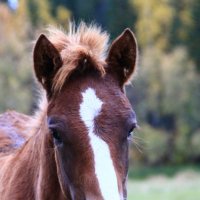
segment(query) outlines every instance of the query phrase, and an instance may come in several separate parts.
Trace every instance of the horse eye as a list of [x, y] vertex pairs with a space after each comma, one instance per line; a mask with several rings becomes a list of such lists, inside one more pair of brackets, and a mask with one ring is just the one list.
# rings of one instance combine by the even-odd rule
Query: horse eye
[[137, 124], [135, 123], [133, 123], [128, 133], [127, 138], [129, 139], [132, 135], [133, 131], [137, 128]]
[[57, 143], [61, 143], [62, 141], [60, 134], [58, 130], [54, 128], [50, 128], [51, 133], [54, 139]]

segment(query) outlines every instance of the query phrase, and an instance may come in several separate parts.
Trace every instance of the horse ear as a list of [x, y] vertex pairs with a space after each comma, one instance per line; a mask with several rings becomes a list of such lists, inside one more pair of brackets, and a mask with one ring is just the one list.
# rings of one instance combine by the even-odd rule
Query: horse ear
[[62, 65], [62, 60], [60, 54], [56, 48], [54, 46], [47, 38], [46, 36], [42, 34], [38, 39], [35, 46], [33, 54], [34, 64], [34, 68], [36, 76], [38, 80], [46, 90], [48, 95], [49, 94], [50, 94], [52, 86], [53, 79], [55, 75], [58, 70]]
[[108, 67], [108, 71], [114, 75], [118, 80], [121, 87], [129, 80], [135, 69], [136, 62], [137, 56], [137, 43], [133, 33], [130, 29], [125, 29], [123, 33], [115, 39], [111, 45], [108, 55], [107, 59]]

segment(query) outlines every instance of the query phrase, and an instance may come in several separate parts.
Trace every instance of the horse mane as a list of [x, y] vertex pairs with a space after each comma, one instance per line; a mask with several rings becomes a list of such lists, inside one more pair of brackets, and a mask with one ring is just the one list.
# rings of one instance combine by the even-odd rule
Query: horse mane
[[105, 32], [101, 30], [101, 28], [94, 24], [90, 25], [86, 25], [85, 23], [81, 22], [77, 28], [74, 23], [69, 23], [69, 29], [67, 33], [60, 29], [52, 26], [47, 29], [48, 33], [48, 38], [55, 47], [59, 52], [61, 56], [63, 62], [63, 66], [59, 69], [54, 78], [53, 84], [53, 88], [56, 92], [60, 90], [67, 79], [77, 68], [82, 68], [79, 70], [84, 70], [84, 65], [88, 64], [96, 69], [103, 75], [106, 73], [104, 68], [105, 64], [105, 56], [107, 52], [108, 46], [109, 35]]
[[0, 115], [0, 154], [3, 153], [10, 153], [14, 151], [23, 145], [26, 140], [30, 137], [30, 133], [25, 130], [24, 128], [24, 124], [26, 124], [29, 120], [30, 122], [31, 117], [24, 114], [9, 110], [9, 111], [6, 112]]

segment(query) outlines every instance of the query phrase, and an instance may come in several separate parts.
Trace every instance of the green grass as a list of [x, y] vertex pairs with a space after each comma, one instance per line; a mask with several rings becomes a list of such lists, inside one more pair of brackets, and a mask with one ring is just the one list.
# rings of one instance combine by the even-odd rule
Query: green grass
[[174, 177], [168, 177], [164, 175], [158, 175], [150, 177], [146, 179], [140, 180], [129, 180], [128, 185], [128, 200], [200, 200], [200, 173], [193, 170], [188, 170], [177, 173]]

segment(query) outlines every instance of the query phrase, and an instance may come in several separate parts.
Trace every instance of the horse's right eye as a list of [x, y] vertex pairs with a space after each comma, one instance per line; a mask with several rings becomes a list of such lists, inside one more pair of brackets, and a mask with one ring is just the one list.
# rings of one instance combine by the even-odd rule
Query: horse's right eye
[[51, 135], [53, 139], [55, 144], [61, 144], [62, 142], [62, 134], [61, 136], [62, 128], [62, 124], [60, 120], [57, 117], [51, 116], [49, 117], [48, 117], [47, 121], [49, 130]]
[[55, 142], [55, 143], [59, 144], [62, 143], [61, 135], [60, 134], [58, 130], [54, 128], [50, 128], [50, 131], [52, 135]]

